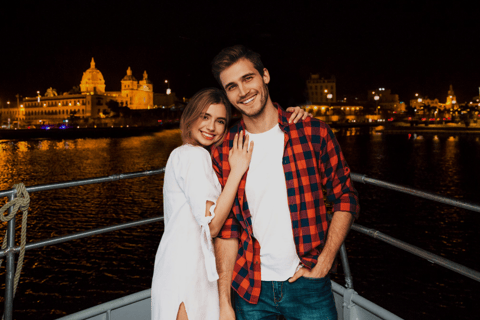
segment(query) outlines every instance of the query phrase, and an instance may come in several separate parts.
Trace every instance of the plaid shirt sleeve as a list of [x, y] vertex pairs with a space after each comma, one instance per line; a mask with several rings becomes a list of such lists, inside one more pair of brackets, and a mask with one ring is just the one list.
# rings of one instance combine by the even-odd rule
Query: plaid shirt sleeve
[[[225, 186], [228, 176], [230, 169], [228, 163], [228, 158], [229, 150], [228, 143], [224, 143], [220, 146], [214, 147], [211, 154], [212, 156], [212, 162], [213, 168], [218, 178], [223, 190]], [[233, 210], [231, 210], [222, 228], [217, 236], [224, 239], [235, 238], [240, 238], [241, 228], [239, 223], [234, 214]], [[227, 163], [228, 167], [225, 168], [225, 162]], [[229, 141], [226, 138], [225, 141]], [[223, 151], [226, 150], [226, 153]]]
[[325, 123], [321, 122], [319, 129], [320, 139], [321, 137], [319, 168], [320, 168], [321, 180], [326, 189], [327, 195], [327, 199], [333, 203], [333, 212], [340, 211], [350, 212], [357, 219], [360, 209], [357, 192], [353, 186], [350, 176], [350, 169], [347, 164], [337, 140], [331, 128]]

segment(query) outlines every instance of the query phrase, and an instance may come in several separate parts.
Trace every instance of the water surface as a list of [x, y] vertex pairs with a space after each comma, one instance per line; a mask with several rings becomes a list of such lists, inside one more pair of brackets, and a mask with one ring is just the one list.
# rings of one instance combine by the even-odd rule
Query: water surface
[[[154, 256], [163, 231], [163, 222], [28, 251], [14, 304], [14, 319], [52, 319], [135, 292], [149, 288], [153, 271]], [[351, 231], [346, 242], [356, 292], [406, 319], [469, 319], [478, 309], [473, 297], [480, 291], [480, 284], [474, 281], [361, 234]], [[388, 136], [368, 131], [350, 129], [337, 131], [337, 137], [353, 172], [477, 203], [480, 197], [480, 142], [478, 138], [410, 138], [400, 135]], [[168, 130], [141, 137], [97, 139], [10, 141], [0, 141], [0, 189], [10, 189], [14, 183], [23, 182], [27, 186], [160, 168], [164, 166], [171, 151], [181, 143], [179, 130]], [[163, 175], [31, 194], [29, 217], [28, 242], [114, 224], [162, 215], [162, 195]], [[359, 224], [375, 229], [479, 271], [480, 238], [477, 234], [480, 214], [356, 183], [360, 195], [361, 209]], [[339, 274], [333, 276], [340, 284], [344, 283], [340, 267]], [[4, 267], [0, 275], [4, 279]]]

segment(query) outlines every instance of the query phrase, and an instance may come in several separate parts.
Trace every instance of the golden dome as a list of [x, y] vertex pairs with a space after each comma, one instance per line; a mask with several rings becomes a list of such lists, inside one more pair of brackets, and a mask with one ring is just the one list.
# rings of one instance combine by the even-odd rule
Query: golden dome
[[82, 80], [80, 86], [82, 93], [89, 93], [93, 92], [100, 93], [105, 93], [105, 81], [102, 74], [99, 70], [95, 68], [95, 63], [92, 57], [91, 67], [83, 73]]

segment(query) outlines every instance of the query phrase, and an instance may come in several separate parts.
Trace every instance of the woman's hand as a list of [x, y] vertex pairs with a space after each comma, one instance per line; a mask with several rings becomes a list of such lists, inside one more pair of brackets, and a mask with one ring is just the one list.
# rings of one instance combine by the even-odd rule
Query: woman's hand
[[298, 106], [294, 107], [290, 107], [285, 110], [288, 112], [292, 112], [292, 114], [289, 120], [289, 123], [297, 123], [301, 118], [301, 120], [305, 120], [307, 117], [308, 116], [313, 117], [313, 115], [300, 108], [301, 107]]
[[253, 150], [253, 140], [249, 145], [249, 136], [246, 134], [244, 142], [244, 138], [243, 130], [238, 133], [234, 136], [233, 146], [229, 153], [229, 162], [231, 169], [231, 173], [238, 174], [241, 176], [245, 173], [249, 166]]

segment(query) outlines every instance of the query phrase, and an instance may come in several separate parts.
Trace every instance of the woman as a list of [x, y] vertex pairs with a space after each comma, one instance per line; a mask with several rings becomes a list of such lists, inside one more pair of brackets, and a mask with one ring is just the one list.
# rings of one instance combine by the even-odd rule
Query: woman
[[[229, 155], [230, 173], [223, 192], [212, 167], [210, 155], [206, 148], [221, 144], [230, 118], [230, 105], [222, 90], [214, 88], [208, 88], [200, 91], [193, 96], [183, 113], [180, 123], [183, 145], [172, 151], [167, 162], [164, 180], [164, 232], [157, 252], [152, 283], [152, 319], [158, 320], [187, 319], [219, 319], [219, 306], [217, 284], [218, 275], [216, 270], [212, 239], [218, 234], [230, 211], [240, 182], [249, 165], [253, 149], [253, 142], [249, 145], [249, 138], [241, 132], [235, 136], [234, 144]], [[290, 119], [296, 121], [309, 115], [297, 107], [286, 110], [295, 110]]]

